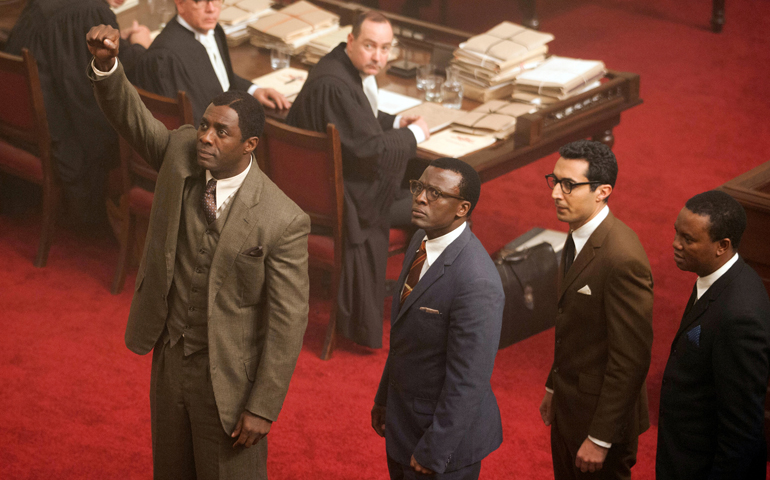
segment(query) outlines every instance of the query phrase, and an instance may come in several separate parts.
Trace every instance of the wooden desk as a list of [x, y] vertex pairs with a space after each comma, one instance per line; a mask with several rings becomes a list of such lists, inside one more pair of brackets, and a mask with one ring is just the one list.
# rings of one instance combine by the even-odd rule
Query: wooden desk
[[[610, 72], [608, 81], [595, 89], [519, 118], [516, 131], [513, 136], [505, 141], [499, 141], [487, 148], [462, 157], [478, 171], [483, 181], [491, 180], [555, 152], [565, 143], [584, 138], [591, 138], [612, 146], [614, 139], [612, 129], [620, 123], [622, 112], [643, 102], [639, 97], [639, 76], [633, 73]], [[382, 11], [392, 22], [400, 46], [413, 50], [415, 59], [428, 59], [434, 49], [453, 48], [474, 34]], [[269, 53], [246, 43], [230, 50], [235, 73], [251, 80], [269, 72]], [[340, 15], [342, 25], [349, 24], [359, 13], [368, 9], [358, 4], [336, 0], [314, 0], [318, 5]], [[381, 88], [416, 97], [418, 93], [413, 79], [404, 79], [382, 72], [378, 77], [378, 83]], [[462, 108], [469, 111], [480, 104], [465, 99]], [[132, 11], [126, 11], [118, 18], [121, 23], [131, 21]], [[437, 156], [418, 150], [418, 157], [429, 160]], [[137, 11], [147, 7], [146, 0], [141, 0], [140, 6], [132, 10]], [[267, 112], [278, 118], [285, 117], [285, 113]], [[294, 59], [291, 65], [301, 67]], [[159, 3], [165, 0], [152, 0]]]

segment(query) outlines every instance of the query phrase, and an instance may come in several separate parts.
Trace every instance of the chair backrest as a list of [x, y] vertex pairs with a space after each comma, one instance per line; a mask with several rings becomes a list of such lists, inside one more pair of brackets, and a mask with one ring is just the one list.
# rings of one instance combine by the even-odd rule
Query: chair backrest
[[0, 52], [0, 138], [17, 147], [28, 151], [40, 158], [43, 165], [43, 174], [52, 180], [55, 178], [52, 161], [50, 136], [37, 65], [33, 55], [25, 47], [20, 57]]
[[[185, 92], [179, 91], [176, 99], [157, 95], [139, 88], [135, 87], [145, 105], [155, 118], [160, 121], [170, 130], [176, 129], [186, 124], [193, 125], [193, 116], [191, 103]], [[138, 154], [131, 148], [121, 136], [120, 141], [120, 154], [124, 193], [135, 184], [153, 192], [158, 173]]]
[[337, 228], [341, 237], [344, 197], [341, 151], [339, 133], [334, 125], [328, 124], [326, 134], [288, 126], [273, 119], [267, 118], [264, 133], [259, 144], [259, 155], [263, 170], [272, 181], [310, 216], [313, 224]]

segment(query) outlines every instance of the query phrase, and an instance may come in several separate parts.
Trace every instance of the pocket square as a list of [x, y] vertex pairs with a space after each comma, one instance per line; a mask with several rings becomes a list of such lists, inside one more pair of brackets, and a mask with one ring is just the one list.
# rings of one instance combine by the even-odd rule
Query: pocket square
[[426, 307], [420, 307], [420, 311], [421, 311], [432, 314], [439, 314], [441, 313], [437, 310]]
[[688, 339], [697, 346], [699, 347], [700, 343], [701, 326], [699, 325], [688, 331], [686, 335]]
[[576, 292], [582, 294], [591, 296], [591, 291], [588, 285], [585, 285]]
[[245, 255], [253, 257], [261, 257], [263, 254], [263, 248], [261, 245], [249, 249], [241, 253]]

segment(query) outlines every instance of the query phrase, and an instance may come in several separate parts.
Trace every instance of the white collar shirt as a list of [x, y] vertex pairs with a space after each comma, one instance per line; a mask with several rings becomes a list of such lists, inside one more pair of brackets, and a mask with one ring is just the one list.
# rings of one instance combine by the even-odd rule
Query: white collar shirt
[[460, 226], [449, 232], [439, 237], [432, 239], [428, 239], [427, 235], [422, 239], [426, 241], [426, 259], [423, 265], [419, 278], [421, 279], [430, 267], [450, 244], [458, 238], [462, 233], [465, 230], [467, 222], [463, 222]]
[[698, 277], [696, 282], [697, 294], [698, 301], [706, 291], [722, 276], [736, 263], [739, 257], [736, 252], [723, 266], [710, 274], [703, 277]]
[[[252, 158], [245, 170], [239, 174], [232, 177], [217, 180], [216, 187], [216, 193], [215, 197], [217, 206], [216, 211], [216, 218], [220, 218], [221, 212], [225, 209], [236, 193], [242, 185], [252, 166], [254, 159], [252, 155]], [[206, 169], [206, 183], [213, 178], [210, 171]]]
[[572, 232], [573, 241], [575, 245], [575, 257], [577, 257], [582, 249], [585, 245], [590, 237], [599, 225], [605, 220], [609, 213], [609, 209], [606, 204], [599, 213], [595, 217], [585, 224]]

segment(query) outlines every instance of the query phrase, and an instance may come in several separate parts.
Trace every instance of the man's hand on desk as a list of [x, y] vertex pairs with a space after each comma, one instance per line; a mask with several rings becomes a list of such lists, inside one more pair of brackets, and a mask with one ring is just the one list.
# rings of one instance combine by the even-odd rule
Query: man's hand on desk
[[100, 25], [91, 28], [87, 34], [87, 42], [89, 51], [94, 57], [94, 63], [97, 69], [103, 72], [107, 72], [111, 70], [115, 62], [119, 52], [119, 46], [120, 32], [116, 29], [108, 25]]
[[291, 107], [291, 102], [283, 95], [273, 88], [258, 88], [254, 91], [253, 95], [261, 104], [268, 108], [275, 109], [287, 109]]
[[149, 28], [138, 23], [135, 19], [132, 26], [121, 30], [121, 38], [128, 41], [132, 44], [139, 44], [148, 49], [152, 41]]
[[430, 133], [429, 128], [426, 123], [422, 116], [414, 115], [406, 115], [401, 117], [400, 122], [399, 128], [405, 128], [410, 125], [414, 125], [420, 128], [423, 132], [426, 140], [430, 137]]

